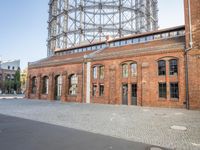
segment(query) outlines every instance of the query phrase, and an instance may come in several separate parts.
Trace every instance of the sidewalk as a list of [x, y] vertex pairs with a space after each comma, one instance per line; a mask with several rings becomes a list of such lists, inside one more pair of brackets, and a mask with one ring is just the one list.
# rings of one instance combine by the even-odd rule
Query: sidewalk
[[113, 105], [91, 104], [68, 103], [47, 101], [43, 100], [11, 99], [6, 100], [0, 100], [0, 114], [8, 115], [42, 122], [76, 129], [108, 136], [125, 139], [131, 141], [138, 142], [165, 147], [170, 149], [183, 150], [200, 150], [200, 111], [194, 111], [190, 110], [182, 109], [143, 107], [133, 106]]
[[21, 99], [25, 97], [25, 95], [23, 94], [0, 94], [0, 99]]

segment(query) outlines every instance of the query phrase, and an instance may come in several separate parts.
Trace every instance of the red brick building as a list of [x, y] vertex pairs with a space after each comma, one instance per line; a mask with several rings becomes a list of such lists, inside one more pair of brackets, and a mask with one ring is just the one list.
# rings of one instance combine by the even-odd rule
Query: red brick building
[[88, 45], [84, 45], [68, 49], [56, 50], [54, 56], [29, 64], [28, 71], [28, 84], [26, 98], [37, 99], [60, 100], [68, 102], [98, 103], [113, 104], [120, 104], [144, 106], [172, 107], [185, 108], [200, 108], [200, 23], [200, 4], [198, 0], [193, 0], [189, 1], [185, 0], [185, 26], [181, 26], [158, 31], [128, 36], [122, 38], [100, 42]]

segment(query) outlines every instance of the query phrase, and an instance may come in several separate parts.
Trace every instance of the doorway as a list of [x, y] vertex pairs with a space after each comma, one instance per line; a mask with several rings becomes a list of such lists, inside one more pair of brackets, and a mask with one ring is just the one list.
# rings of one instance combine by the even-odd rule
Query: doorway
[[132, 84], [131, 89], [131, 105], [137, 105], [137, 84]]
[[128, 105], [128, 84], [122, 84], [122, 104], [124, 105]]
[[59, 75], [55, 77], [55, 100], [60, 100], [61, 96], [62, 84], [62, 79], [60, 75]]

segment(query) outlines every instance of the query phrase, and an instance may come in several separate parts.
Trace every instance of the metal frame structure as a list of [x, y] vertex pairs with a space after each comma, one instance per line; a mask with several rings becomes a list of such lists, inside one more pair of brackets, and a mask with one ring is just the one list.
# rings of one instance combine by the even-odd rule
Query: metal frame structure
[[48, 51], [48, 56], [54, 55], [54, 51], [58, 49], [70, 48], [82, 44], [86, 44], [100, 41], [104, 41], [107, 36], [114, 38], [122, 37], [126, 35], [139, 33], [151, 31], [158, 29], [158, 15], [157, 0], [49, 0], [49, 10], [48, 33], [48, 45], [47, 43]]

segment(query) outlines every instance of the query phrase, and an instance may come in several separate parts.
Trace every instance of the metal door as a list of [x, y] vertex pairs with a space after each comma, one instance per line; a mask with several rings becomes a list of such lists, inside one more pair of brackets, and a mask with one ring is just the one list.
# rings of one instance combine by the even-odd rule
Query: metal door
[[131, 89], [131, 104], [133, 105], [137, 105], [137, 84], [132, 84]]
[[124, 105], [128, 105], [128, 84], [123, 84], [122, 87], [122, 104]]

